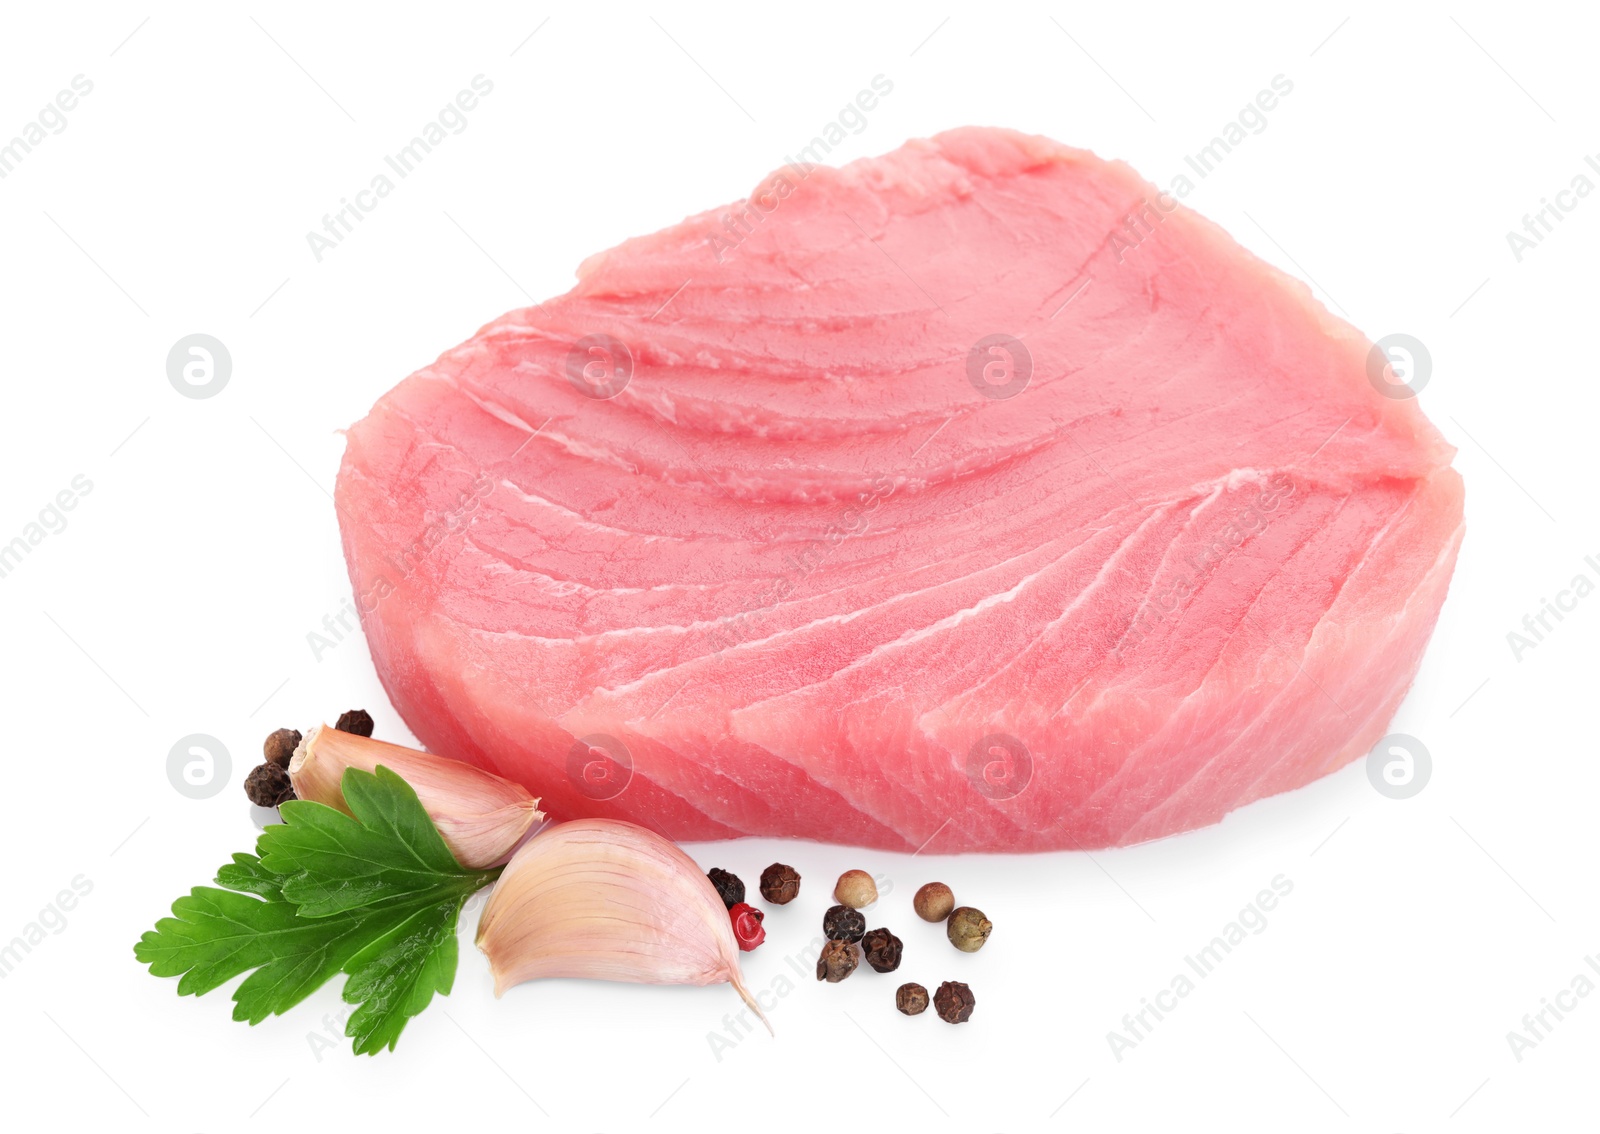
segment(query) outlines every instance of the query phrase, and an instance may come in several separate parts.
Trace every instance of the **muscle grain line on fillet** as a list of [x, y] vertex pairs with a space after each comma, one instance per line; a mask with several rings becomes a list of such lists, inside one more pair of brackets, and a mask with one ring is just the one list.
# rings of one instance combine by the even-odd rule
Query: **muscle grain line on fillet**
[[[1122, 778], [1134, 770], [1140, 752], [1150, 749], [1164, 739], [1163, 730], [1159, 730], [1124, 755], [1119, 768], [1077, 808], [1066, 816], [1064, 820], [1078, 819], [1086, 808], [1096, 806], [1101, 798], [1116, 788]], [[1181, 708], [1200, 693], [1228, 655], [1225, 647], [1215, 657], [1168, 716], [1168, 721], [1177, 722]], [[1169, 796], [1195, 780], [1235, 747], [1236, 741], [1225, 746], [1171, 789]], [[1262, 597], [1275, 579], [1284, 572], [1280, 569], [1262, 583], [1233, 624], [1235, 630], [1247, 620], [1249, 611]], [[1296, 554], [1327, 532], [1326, 527], [1319, 527], [1300, 540], [1291, 554]], [[1093, 712], [1109, 690], [1108, 685], [1096, 700], [1080, 711], [1080, 717]], [[1293, 682], [1284, 684], [1269, 701], [1269, 705], [1275, 703]], [[1176, 621], [1172, 633], [1178, 633]], [[1180, 611], [1178, 623], [1183, 619]]]
[[[1273, 647], [1290, 656], [1299, 672], [1355, 726], [1351, 736], [1359, 734], [1360, 725], [1344, 707], [1314, 681], [1304, 669], [1305, 662], [1311, 659], [1319, 632], [1363, 566], [1403, 516], [1409, 512], [1420, 491], [1415, 489], [1392, 513], [1389, 518], [1369, 540], [1361, 557], [1344, 575], [1331, 598], [1305, 634], [1305, 642], [1297, 655], [1274, 642]], [[1167, 798], [1153, 808], [1136, 823], [1135, 827], [1149, 823], [1160, 813], [1179, 804], [1200, 782], [1200, 777], [1210, 772], [1213, 766], [1244, 740], [1245, 732], [1195, 770], [1170, 792]], [[1334, 514], [1320, 526], [1315, 536], [1326, 537], [1338, 515], [1350, 502], [1351, 496], [1342, 498]], [[1295, 684], [1291, 678], [1268, 703], [1269, 709]], [[1241, 620], [1245, 621], [1264, 591], [1253, 598]], [[1249, 786], [1271, 773], [1273, 767], [1269, 766]], [[1257, 719], [1264, 719], [1270, 714], [1264, 710]], [[1310, 543], [1309, 539], [1300, 544], [1296, 551]]]

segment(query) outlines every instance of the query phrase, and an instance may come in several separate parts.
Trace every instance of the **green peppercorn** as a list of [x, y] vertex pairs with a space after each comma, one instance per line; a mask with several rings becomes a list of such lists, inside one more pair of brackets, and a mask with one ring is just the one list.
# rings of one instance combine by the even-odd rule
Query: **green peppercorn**
[[953, 910], [947, 924], [947, 935], [951, 943], [959, 950], [971, 953], [980, 950], [987, 940], [993, 928], [992, 923], [976, 908], [963, 906]]

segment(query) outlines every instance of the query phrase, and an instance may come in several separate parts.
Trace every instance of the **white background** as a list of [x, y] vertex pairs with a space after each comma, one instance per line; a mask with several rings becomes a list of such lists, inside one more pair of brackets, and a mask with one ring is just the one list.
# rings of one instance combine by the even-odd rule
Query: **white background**
[[[1597, 193], [1518, 263], [1505, 238], [1600, 152], [1593, 58], [1597, 24], [1588, 6], [1161, 6], [739, 5], [585, 10], [536, 4], [395, 13], [380, 5], [10, 6], [0, 30], [0, 140], [19, 130], [80, 73], [94, 89], [0, 184], [4, 366], [0, 543], [16, 535], [80, 473], [93, 489], [0, 585], [6, 724], [0, 944], [23, 932], [77, 875], [93, 888], [0, 984], [5, 1124], [215, 1130], [298, 1122], [581, 1129], [788, 1128], [1481, 1130], [1592, 1125], [1600, 995], [1588, 997], [1518, 1062], [1505, 1038], [1598, 954], [1595, 696], [1600, 598], [1590, 597], [1519, 661], [1505, 637], [1600, 555], [1594, 512]], [[863, 971], [838, 987], [800, 981], [772, 1012], [775, 1028], [713, 1055], [733, 992], [545, 982], [495, 1000], [467, 918], [456, 992], [409, 1025], [396, 1053], [360, 1060], [310, 1041], [340, 1004], [336, 984], [259, 1028], [231, 1022], [226, 990], [184, 1000], [133, 961], [136, 937], [257, 833], [239, 786], [268, 730], [369, 706], [384, 737], [410, 739], [381, 693], [359, 634], [316, 659], [305, 637], [349, 595], [329, 496], [347, 426], [391, 385], [501, 312], [566, 290], [583, 256], [741, 196], [882, 73], [895, 88], [835, 156], [848, 161], [960, 123], [1008, 125], [1126, 159], [1162, 186], [1278, 73], [1295, 89], [1187, 200], [1372, 335], [1415, 334], [1434, 360], [1423, 407], [1454, 443], [1467, 485], [1468, 539], [1430, 652], [1394, 727], [1425, 742], [1435, 765], [1424, 791], [1401, 803], [1374, 792], [1360, 763], [1303, 790], [1248, 807], [1219, 826], [1130, 850], [1021, 858], [904, 856], [761, 840], [690, 849], [751, 882], [777, 857], [806, 875], [802, 899], [768, 916], [769, 942], [745, 960], [751, 986], [770, 990], [814, 933], [832, 876], [859, 865], [893, 880], [876, 913], [908, 942], [903, 979], [969, 981], [979, 1010], [962, 1028], [892, 1011], [894, 979]], [[317, 263], [304, 237], [479, 73], [494, 92], [345, 242]], [[1270, 918], [1136, 1048], [1115, 1060], [1106, 1038], [1277, 874], [1295, 887]], [[982, 954], [960, 956], [908, 912], [911, 891], [939, 876], [998, 926]], [[164, 372], [168, 348], [194, 331], [226, 343], [234, 370], [217, 397], [182, 398]], [[218, 737], [232, 755], [220, 795], [189, 799], [168, 782], [168, 749], [192, 732]]]

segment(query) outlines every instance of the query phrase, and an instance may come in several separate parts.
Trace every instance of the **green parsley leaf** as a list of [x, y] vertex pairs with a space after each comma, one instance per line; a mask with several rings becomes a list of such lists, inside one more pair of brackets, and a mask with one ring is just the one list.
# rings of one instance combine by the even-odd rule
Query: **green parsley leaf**
[[340, 785], [352, 815], [309, 801], [287, 802], [279, 810], [285, 822], [263, 831], [255, 855], [239, 853], [216, 874], [217, 887], [198, 887], [172, 905], [173, 917], [164, 918], [135, 945], [135, 957], [157, 976], [179, 976], [179, 995], [201, 995], [248, 971], [234, 994], [234, 1018], [254, 1024], [287, 1010], [341, 971], [348, 975], [342, 998], [358, 1006], [345, 1026], [357, 1055], [393, 1048], [408, 1020], [426, 1008], [435, 993], [449, 995], [458, 959], [456, 929], [462, 904], [500, 872], [463, 869], [456, 861], [410, 787], [391, 770], [380, 766], [374, 774], [347, 768]]
[[429, 891], [441, 878], [471, 875], [461, 869], [409, 786], [386, 767], [378, 772], [403, 788], [406, 794], [390, 790], [375, 776], [346, 774], [340, 782], [347, 804], [360, 823], [336, 809], [303, 801], [288, 802], [279, 809], [286, 823], [265, 829], [257, 846], [265, 869], [287, 877], [282, 895], [298, 906], [302, 916], [319, 918]]

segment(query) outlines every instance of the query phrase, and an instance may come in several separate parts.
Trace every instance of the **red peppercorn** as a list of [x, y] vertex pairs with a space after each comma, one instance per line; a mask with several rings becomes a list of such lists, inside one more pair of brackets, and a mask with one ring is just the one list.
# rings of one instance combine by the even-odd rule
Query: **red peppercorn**
[[729, 911], [735, 936], [742, 951], [752, 951], [765, 940], [765, 932], [762, 924], [765, 913], [743, 902], [733, 905]]

